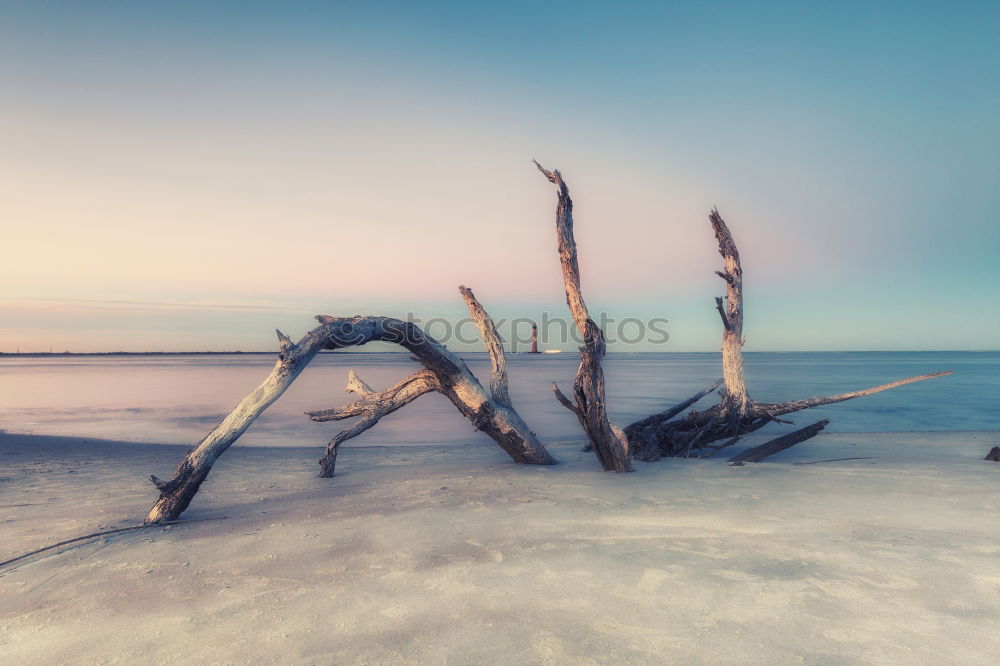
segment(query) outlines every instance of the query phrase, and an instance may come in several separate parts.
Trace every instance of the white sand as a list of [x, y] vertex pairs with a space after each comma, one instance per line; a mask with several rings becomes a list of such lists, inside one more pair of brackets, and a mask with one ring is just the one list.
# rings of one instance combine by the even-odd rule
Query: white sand
[[[185, 518], [227, 517], [223, 520], [124, 533], [47, 553], [0, 572], [0, 661], [11, 664], [86, 663], [485, 663], [996, 664], [1000, 656], [1000, 464], [980, 460], [1000, 439], [996, 432], [886, 435], [824, 435], [761, 464], [730, 468], [721, 459], [640, 464], [630, 476], [599, 472], [591, 454], [577, 453], [578, 443], [550, 447], [563, 464], [551, 468], [516, 466], [495, 448], [345, 448], [334, 480], [316, 479], [318, 449], [232, 449], [219, 463]], [[168, 476], [184, 449], [0, 435], [0, 560], [57, 540], [139, 521], [155, 497], [148, 473]], [[793, 462], [846, 456], [878, 456], [874, 459], [797, 466]]]

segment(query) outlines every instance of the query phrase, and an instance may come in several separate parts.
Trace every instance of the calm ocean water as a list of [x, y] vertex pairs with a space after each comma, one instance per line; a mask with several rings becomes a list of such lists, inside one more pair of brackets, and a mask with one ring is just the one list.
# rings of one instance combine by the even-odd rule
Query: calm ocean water
[[[0, 429], [10, 432], [104, 438], [153, 443], [194, 444], [269, 373], [274, 357], [251, 355], [208, 356], [21, 358], [0, 358]], [[1000, 431], [1000, 352], [814, 352], [806, 353], [747, 353], [746, 368], [751, 396], [765, 402], [837, 393], [876, 385], [904, 377], [942, 370], [956, 370], [954, 375], [791, 416], [799, 425], [830, 417], [830, 432], [881, 432], [952, 430]], [[322, 354], [240, 440], [241, 445], [272, 446], [321, 446], [345, 424], [309, 422], [301, 412], [343, 404], [350, 398], [343, 390], [349, 368], [354, 367], [372, 387], [383, 388], [419, 367], [404, 354], [331, 354]], [[684, 399], [721, 375], [718, 353], [612, 353], [605, 362], [611, 416], [620, 426]], [[548, 385], [555, 380], [568, 391], [578, 362], [575, 352], [555, 355], [510, 355], [511, 394], [519, 411], [544, 442], [582, 439], [576, 419], [554, 401]], [[442, 395], [429, 394], [389, 417], [348, 445], [384, 445], [486, 442]], [[484, 385], [488, 383], [488, 360], [484, 353], [462, 354]], [[710, 405], [711, 395], [698, 406]]]

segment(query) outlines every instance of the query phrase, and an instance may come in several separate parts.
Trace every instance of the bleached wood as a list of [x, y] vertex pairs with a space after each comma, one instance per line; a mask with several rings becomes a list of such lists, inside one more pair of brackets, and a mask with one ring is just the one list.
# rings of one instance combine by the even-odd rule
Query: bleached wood
[[327, 446], [323, 456], [320, 460], [321, 471], [320, 476], [324, 478], [334, 477], [337, 454], [341, 444], [371, 428], [383, 417], [408, 404], [425, 393], [434, 392], [442, 392], [442, 385], [434, 373], [427, 369], [423, 369], [407, 377], [391, 387], [379, 392], [373, 390], [351, 369], [346, 391], [357, 393], [359, 399], [345, 406], [332, 409], [306, 412], [312, 421], [320, 422], [340, 420], [361, 416], [363, 417], [351, 427], [338, 433]]
[[622, 430], [611, 423], [606, 413], [605, 384], [602, 363], [606, 350], [603, 332], [590, 316], [582, 296], [577, 253], [573, 230], [573, 203], [567, 186], [558, 170], [548, 171], [534, 160], [535, 167], [557, 188], [558, 198], [556, 216], [557, 242], [567, 302], [575, 323], [583, 337], [584, 344], [580, 349], [580, 362], [574, 382], [574, 393], [577, 416], [592, 445], [600, 464], [605, 470], [621, 472], [633, 471], [628, 442]]
[[877, 386], [831, 396], [804, 399], [779, 403], [754, 403], [754, 412], [762, 416], [765, 415], [778, 416], [818, 406], [841, 402], [874, 394], [908, 384], [953, 374], [953, 371], [942, 371], [902, 379]]
[[805, 427], [746, 450], [730, 459], [730, 464], [741, 465], [747, 462], [759, 462], [777, 453], [809, 439], [820, 433], [830, 421], [825, 419]]
[[495, 402], [506, 407], [511, 407], [507, 373], [506, 360], [502, 342], [492, 319], [479, 302], [470, 288], [461, 285], [459, 289], [466, 303], [470, 313], [476, 323], [491, 360], [491, 396]]
[[737, 419], [745, 417], [749, 400], [743, 374], [742, 347], [744, 343], [743, 334], [743, 292], [742, 270], [739, 253], [730, 231], [717, 209], [713, 208], [709, 217], [718, 245], [719, 252], [724, 259], [724, 270], [715, 272], [726, 282], [726, 302], [724, 307], [721, 298], [716, 299], [717, 308], [723, 321], [723, 338], [722, 347], [723, 377], [725, 389], [722, 404], [727, 417]]
[[299, 374], [320, 351], [363, 345], [374, 340], [398, 344], [412, 353], [440, 381], [442, 393], [479, 429], [496, 441], [516, 462], [551, 465], [554, 461], [516, 411], [493, 401], [462, 360], [443, 345], [426, 334], [414, 323], [388, 317], [363, 316], [341, 317], [318, 315], [320, 326], [310, 331], [297, 343], [292, 344], [278, 336], [282, 349], [269, 376], [186, 456], [170, 481], [153, 480], [161, 495], [146, 517], [145, 524], [175, 520], [185, 510], [207, 476], [216, 459], [230, 447], [266, 408], [281, 396]]
[[[743, 275], [739, 252], [730, 230], [717, 210], [712, 209], [709, 218], [725, 268], [716, 272], [726, 283], [726, 298], [715, 298], [715, 304], [723, 325], [722, 359], [724, 388], [719, 402], [706, 410], [692, 412], [675, 420], [669, 420], [674, 414], [667, 416], [653, 415], [628, 426], [626, 431], [636, 456], [644, 460], [654, 460], [662, 456], [690, 456], [693, 450], [708, 448], [707, 456], [772, 422], [786, 422], [778, 417], [784, 414], [873, 394], [915, 382], [947, 375], [952, 371], [939, 372], [907, 378], [874, 387], [837, 395], [778, 403], [757, 403], [749, 397], [744, 378], [742, 348], [745, 342], [743, 334]], [[709, 446], [720, 440], [725, 440], [723, 445]]]

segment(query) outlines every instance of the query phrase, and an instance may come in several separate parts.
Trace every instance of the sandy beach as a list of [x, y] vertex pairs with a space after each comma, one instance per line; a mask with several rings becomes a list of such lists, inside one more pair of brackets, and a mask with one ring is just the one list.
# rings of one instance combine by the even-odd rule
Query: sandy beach
[[[41, 554], [0, 571], [0, 651], [8, 663], [525, 663], [992, 664], [1000, 650], [1000, 492], [1000, 465], [981, 461], [997, 433], [908, 433], [867, 435], [828, 433], [759, 464], [731, 468], [722, 459], [661, 461], [627, 475], [605, 474], [575, 441], [549, 446], [562, 463], [553, 467], [517, 466], [491, 446], [345, 447], [334, 480], [316, 478], [317, 448], [233, 448], [220, 461], [184, 519], [215, 519], [112, 535]], [[168, 475], [185, 448], [74, 439], [0, 434], [0, 560], [76, 535], [138, 523], [155, 497], [148, 474]], [[872, 459], [803, 464], [811, 461], [864, 456]]]

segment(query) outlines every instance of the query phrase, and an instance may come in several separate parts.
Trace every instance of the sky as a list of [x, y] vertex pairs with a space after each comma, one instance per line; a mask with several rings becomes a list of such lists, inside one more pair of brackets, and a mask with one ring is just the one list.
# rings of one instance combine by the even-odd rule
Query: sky
[[[466, 313], [456, 286], [468, 284], [495, 318], [568, 318], [555, 246], [555, 190], [529, 162], [561, 170], [573, 194], [584, 293], [594, 318], [664, 320], [668, 335], [610, 344], [611, 351], [717, 351], [722, 333], [712, 298], [725, 292], [707, 213], [717, 205], [741, 248], [745, 285], [747, 351], [1000, 349], [1000, 311], [995, 298], [1000, 215], [1000, 2], [607, 2], [290, 2], [0, 2], [0, 351], [167, 351], [276, 349], [275, 327], [297, 337], [313, 326], [313, 314], [373, 314], [453, 321]], [[478, 343], [447, 340], [456, 349], [480, 349]], [[545, 347], [573, 349], [553, 337]]]

